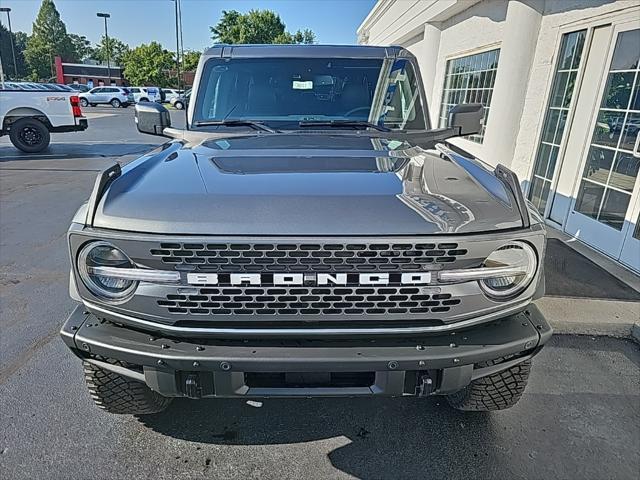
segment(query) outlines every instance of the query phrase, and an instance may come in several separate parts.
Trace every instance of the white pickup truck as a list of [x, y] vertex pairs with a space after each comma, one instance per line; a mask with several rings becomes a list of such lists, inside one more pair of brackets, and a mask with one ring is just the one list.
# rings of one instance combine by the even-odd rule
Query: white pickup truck
[[0, 84], [0, 136], [9, 135], [11, 141], [15, 147], [24, 152], [31, 153], [39, 152], [47, 148], [50, 142], [50, 133], [57, 133], [79, 131], [85, 130], [88, 126], [87, 120], [82, 113], [77, 92], [67, 91], [59, 89], [48, 89], [28, 90], [16, 88], [16, 84]]

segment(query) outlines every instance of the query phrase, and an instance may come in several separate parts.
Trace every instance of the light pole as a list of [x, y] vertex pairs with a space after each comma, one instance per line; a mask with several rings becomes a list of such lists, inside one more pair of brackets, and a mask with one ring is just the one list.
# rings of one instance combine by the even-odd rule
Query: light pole
[[179, 10], [178, 0], [173, 0], [175, 7], [175, 18], [176, 40], [176, 62], [177, 84], [177, 89], [180, 90], [181, 88], [180, 63], [180, 43], [179, 38], [180, 40], [179, 31], [179, 17], [178, 8]]
[[14, 43], [13, 38], [10, 18], [10, 14], [11, 8], [5, 7], [0, 7], [0, 12], [6, 12], [7, 14], [9, 34], [11, 46], [13, 62], [14, 66], [15, 79], [17, 80], [18, 76], [17, 69], [17, 65], [16, 61]]
[[107, 56], [108, 81], [108, 86], [112, 85], [111, 84], [110, 58], [110, 44], [108, 34], [107, 23], [107, 19], [110, 18], [110, 14], [106, 13], [97, 13], [98, 17], [104, 18], [105, 37]]

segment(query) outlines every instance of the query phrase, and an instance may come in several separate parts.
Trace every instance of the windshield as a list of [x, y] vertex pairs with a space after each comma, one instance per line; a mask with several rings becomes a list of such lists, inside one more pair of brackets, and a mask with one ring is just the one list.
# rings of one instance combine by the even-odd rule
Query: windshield
[[426, 129], [425, 117], [417, 78], [410, 62], [406, 59], [300, 58], [243, 58], [239, 59], [211, 59], [206, 62], [198, 91], [194, 113], [193, 123], [226, 120], [254, 120], [280, 127], [287, 123], [297, 127], [299, 122], [330, 120], [370, 122], [393, 129]]

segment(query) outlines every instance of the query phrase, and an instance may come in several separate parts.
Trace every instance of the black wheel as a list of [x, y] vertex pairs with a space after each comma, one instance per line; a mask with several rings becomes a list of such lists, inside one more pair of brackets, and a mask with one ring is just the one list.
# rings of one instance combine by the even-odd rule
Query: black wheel
[[147, 98], [142, 98], [138, 101], [141, 102], [149, 102], [149, 99]]
[[121, 101], [116, 98], [115, 98], [111, 100], [110, 103], [113, 108], [120, 108], [121, 106]]
[[179, 110], [182, 110], [184, 108], [184, 104], [180, 101], [176, 101], [174, 104], [174, 107]]
[[89, 103], [86, 98], [82, 98], [81, 97], [80, 102], [81, 107], [86, 108], [89, 104]]
[[[515, 405], [521, 397], [527, 384], [531, 366], [531, 360], [527, 360], [508, 369], [486, 377], [479, 378], [463, 389], [446, 397], [450, 405], [454, 408], [465, 411], [490, 411], [507, 409]], [[505, 361], [504, 357], [480, 364], [479, 367], [490, 366]]]
[[13, 145], [20, 150], [27, 153], [37, 153], [47, 148], [50, 142], [50, 134], [47, 127], [40, 121], [34, 118], [22, 118], [12, 124], [10, 130], [10, 139]]
[[[100, 368], [88, 362], [83, 362], [85, 380], [91, 396], [95, 404], [100, 408], [110, 413], [140, 415], [157, 413], [166, 409], [173, 399], [162, 396], [148, 388], [145, 384], [133, 380], [112, 372]], [[123, 362], [103, 360], [116, 365], [126, 366]]]

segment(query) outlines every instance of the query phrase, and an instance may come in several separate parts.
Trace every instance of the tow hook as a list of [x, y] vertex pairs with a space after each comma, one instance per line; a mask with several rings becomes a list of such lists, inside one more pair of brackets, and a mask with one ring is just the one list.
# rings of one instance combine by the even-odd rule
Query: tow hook
[[435, 390], [435, 386], [433, 380], [426, 374], [419, 376], [417, 393], [419, 397], [427, 396], [431, 395]]
[[193, 399], [201, 398], [202, 394], [201, 393], [201, 388], [198, 383], [198, 375], [194, 373], [190, 373], [186, 378], [185, 383], [185, 387], [184, 392], [186, 397]]

